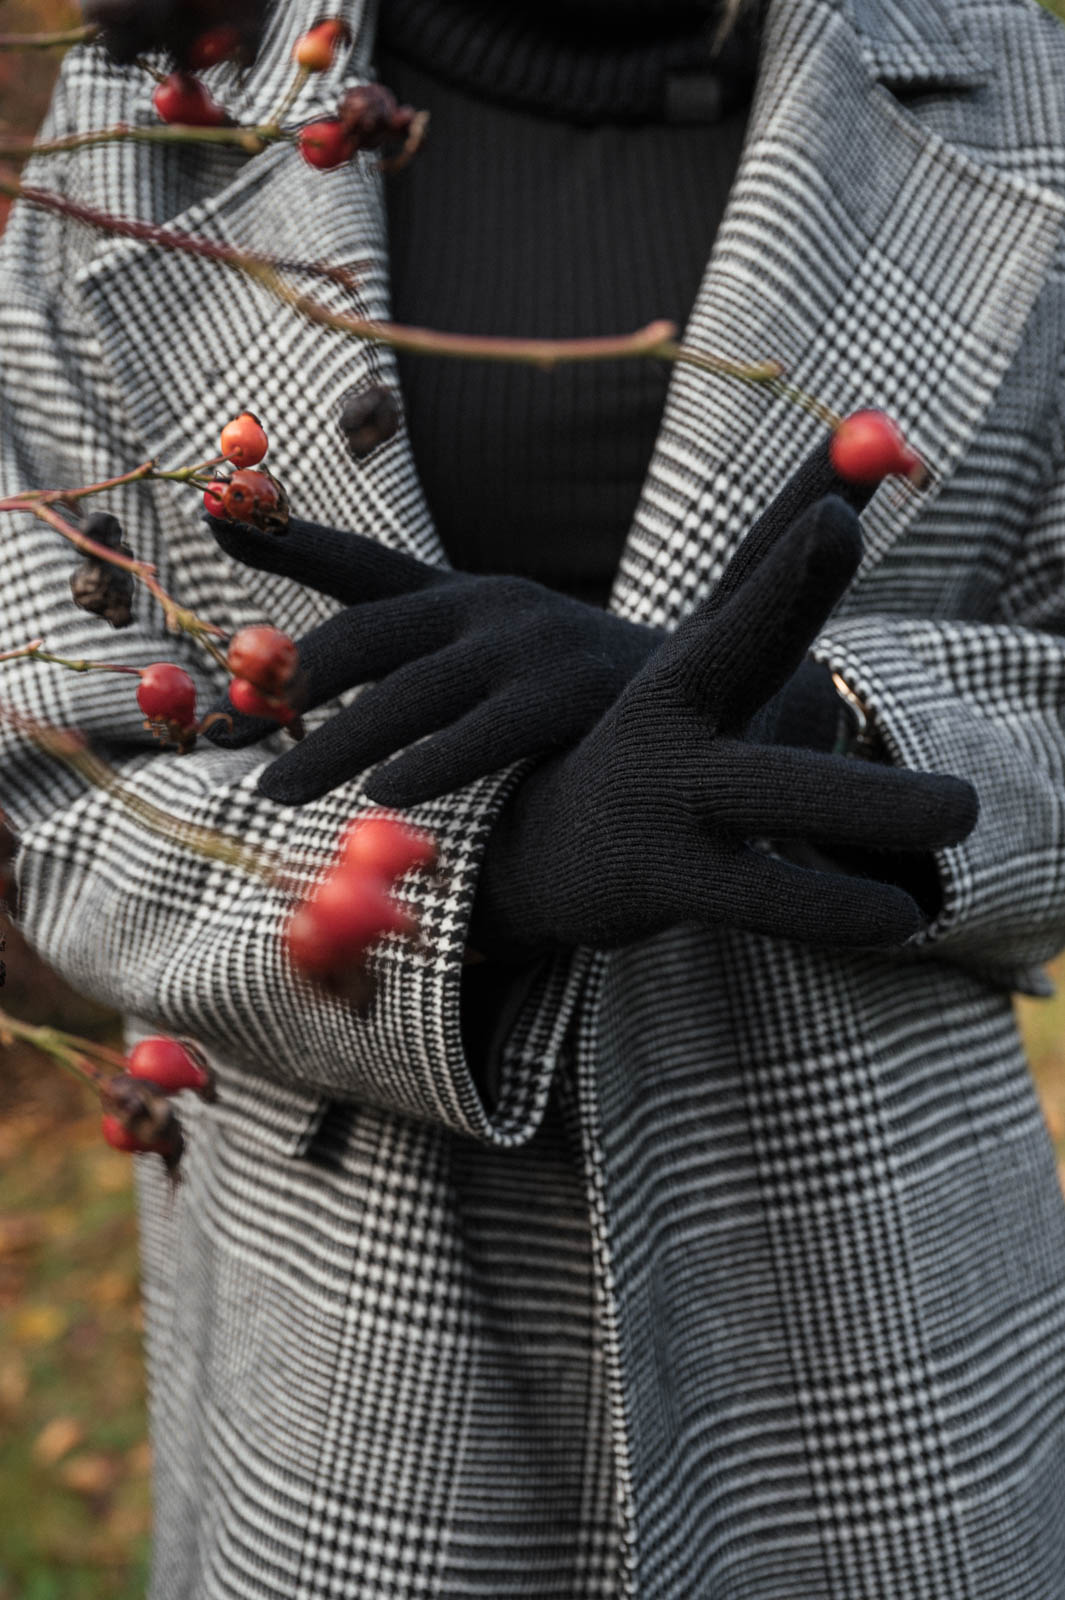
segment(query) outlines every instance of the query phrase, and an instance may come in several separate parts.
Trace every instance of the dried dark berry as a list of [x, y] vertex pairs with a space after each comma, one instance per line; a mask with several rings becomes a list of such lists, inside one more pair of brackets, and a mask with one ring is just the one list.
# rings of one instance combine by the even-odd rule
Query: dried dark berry
[[[128, 572], [88, 555], [75, 571], [70, 580], [72, 597], [79, 608], [103, 618], [116, 628], [128, 627], [132, 621], [133, 576]], [[121, 525], [113, 515], [97, 512], [89, 518], [82, 530], [86, 537], [127, 557], [132, 557], [132, 550], [123, 542]]]
[[356, 150], [376, 150], [388, 143], [401, 143], [406, 137], [415, 116], [413, 107], [399, 105], [393, 92], [381, 84], [367, 84], [350, 89], [341, 97], [337, 113], [338, 119], [350, 137]]
[[184, 1148], [182, 1129], [173, 1105], [157, 1084], [123, 1073], [110, 1078], [101, 1090], [101, 1103], [104, 1114], [104, 1135], [116, 1148], [154, 1152], [160, 1154], [171, 1176], [176, 1177]]
[[341, 413], [339, 424], [353, 458], [361, 460], [396, 434], [400, 423], [399, 407], [394, 393], [383, 385], [373, 385], [360, 390], [347, 399]]

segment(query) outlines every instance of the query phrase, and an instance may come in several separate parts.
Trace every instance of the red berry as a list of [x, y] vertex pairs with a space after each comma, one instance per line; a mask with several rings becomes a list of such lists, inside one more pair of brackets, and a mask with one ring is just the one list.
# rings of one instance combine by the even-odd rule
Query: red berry
[[332, 975], [345, 964], [330, 930], [319, 922], [310, 903], [302, 903], [291, 915], [285, 928], [285, 941], [289, 956], [294, 966], [308, 976], [322, 978]]
[[103, 1114], [101, 1121], [101, 1131], [106, 1142], [117, 1150], [134, 1153], [157, 1153], [169, 1157], [175, 1150], [175, 1139], [164, 1135], [151, 1140], [143, 1140], [133, 1133], [119, 1117], [109, 1114]]
[[381, 879], [368, 873], [334, 872], [320, 885], [311, 903], [318, 925], [330, 931], [339, 948], [356, 954], [385, 933], [413, 934], [416, 930], [415, 918], [387, 894], [386, 885]]
[[429, 867], [436, 863], [438, 852], [436, 842], [429, 834], [382, 812], [355, 819], [341, 834], [339, 863], [341, 871], [359, 871], [377, 875], [389, 881], [397, 879], [413, 868]]
[[350, 160], [356, 148], [355, 142], [339, 119], [324, 119], [305, 125], [299, 132], [298, 143], [301, 154], [308, 164], [323, 170], [332, 169]]
[[206, 511], [211, 515], [220, 519], [225, 518], [225, 508], [224, 497], [228, 484], [227, 480], [216, 479], [210, 483], [204, 493], [203, 502]]
[[293, 58], [298, 65], [309, 71], [319, 72], [327, 70], [334, 62], [337, 45], [342, 41], [350, 39], [350, 31], [343, 19], [336, 18], [319, 23], [298, 39], [293, 49]]
[[237, 679], [243, 679], [267, 696], [280, 696], [292, 683], [299, 668], [298, 648], [290, 637], [271, 626], [257, 625], [243, 628], [231, 639], [226, 658], [228, 669]]
[[174, 71], [158, 84], [153, 92], [152, 101], [159, 118], [165, 123], [193, 126], [218, 126], [225, 122], [226, 114], [199, 80], [188, 74]]
[[226, 486], [223, 502], [226, 517], [241, 522], [251, 522], [255, 516], [274, 509], [279, 503], [278, 490], [271, 477], [266, 473], [250, 468], [242, 468], [233, 474]]
[[267, 453], [268, 447], [267, 435], [256, 417], [249, 412], [244, 412], [225, 425], [220, 436], [220, 452], [238, 468], [253, 467], [259, 463]]
[[834, 432], [830, 447], [830, 463], [841, 478], [856, 484], [873, 485], [895, 473], [910, 474], [919, 466], [919, 460], [894, 422], [883, 412], [876, 410], [862, 410], [847, 417]]
[[167, 1095], [185, 1089], [193, 1089], [201, 1093], [209, 1090], [211, 1086], [208, 1073], [178, 1041], [164, 1036], [154, 1036], [141, 1040], [131, 1051], [126, 1062], [126, 1071], [130, 1076], [151, 1082]]
[[148, 1148], [132, 1134], [119, 1118], [111, 1115], [103, 1115], [101, 1125], [101, 1130], [107, 1143], [117, 1150], [129, 1152], [141, 1151]]
[[379, 878], [342, 872], [330, 875], [316, 891], [313, 899], [300, 905], [290, 918], [286, 930], [286, 942], [293, 964], [309, 975], [319, 977], [332, 976], [357, 963], [370, 945], [387, 932], [411, 936], [418, 932], [415, 918], [388, 895], [386, 886]]
[[196, 686], [189, 674], [181, 668], [171, 663], [157, 663], [141, 671], [137, 695], [138, 704], [149, 720], [186, 728], [195, 725]]
[[197, 70], [205, 69], [240, 53], [243, 47], [242, 37], [238, 29], [230, 25], [221, 24], [205, 31], [194, 39], [188, 51], [187, 64]]
[[278, 697], [264, 695], [245, 678], [237, 677], [232, 679], [228, 687], [229, 699], [235, 710], [246, 716], [269, 718], [285, 725], [296, 721], [298, 714], [294, 708]]

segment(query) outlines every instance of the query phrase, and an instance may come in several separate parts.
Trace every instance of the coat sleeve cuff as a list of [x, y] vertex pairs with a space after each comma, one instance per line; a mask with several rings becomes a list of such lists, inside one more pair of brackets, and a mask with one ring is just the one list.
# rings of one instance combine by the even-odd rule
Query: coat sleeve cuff
[[[376, 991], [365, 1015], [294, 973], [285, 956], [281, 931], [292, 900], [261, 879], [152, 835], [106, 793], [83, 792], [57, 809], [38, 789], [16, 861], [26, 938], [77, 988], [152, 1029], [184, 1034], [199, 1041], [218, 1070], [223, 1100], [227, 1079], [242, 1096], [257, 1082], [297, 1097], [277, 1113], [306, 1131], [321, 1099], [359, 1100], [504, 1147], [529, 1139], [539, 1126], [580, 980], [575, 962], [552, 962], [523, 1001], [503, 1051], [497, 1097], [489, 1104], [478, 1088], [463, 1047], [460, 1008], [463, 963], [478, 867], [493, 820], [521, 773], [514, 768], [410, 812], [410, 821], [436, 835], [441, 853], [437, 875], [409, 874], [396, 893], [420, 921], [421, 944], [387, 938], [370, 955]], [[310, 870], [327, 865], [344, 822], [372, 804], [355, 782], [304, 808], [281, 808], [259, 796], [255, 782], [263, 759], [224, 753], [206, 750], [185, 758], [151, 757], [132, 764], [126, 779], [142, 797], [190, 821], [277, 849]], [[303, 1134], [291, 1131], [282, 1140], [296, 1150]]]
[[[890, 761], [913, 770], [951, 774], [974, 784], [980, 804], [980, 817], [970, 837], [934, 854], [942, 887], [942, 910], [913, 943], [913, 949], [961, 963], [1000, 987], [1045, 993], [1044, 965], [1065, 943], [1065, 799], [1054, 777], [1052, 757], [1059, 760], [1062, 732], [1056, 707], [1065, 668], [1061, 641], [1027, 629], [877, 616], [848, 617], [834, 621], [814, 646], [814, 656], [839, 673], [866, 704]], [[1056, 732], [1057, 754], [1048, 743], [1049, 732]]]

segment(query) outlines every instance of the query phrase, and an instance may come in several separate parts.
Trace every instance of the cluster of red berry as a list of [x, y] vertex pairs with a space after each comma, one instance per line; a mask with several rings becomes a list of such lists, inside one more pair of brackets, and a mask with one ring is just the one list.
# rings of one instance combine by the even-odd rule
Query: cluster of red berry
[[295, 704], [300, 665], [297, 647], [287, 635], [269, 625], [252, 625], [240, 631], [230, 643], [226, 659], [228, 668], [233, 675], [228, 688], [229, 699], [236, 710], [244, 715], [269, 718], [290, 727], [298, 721], [298, 708]]
[[418, 932], [417, 920], [392, 897], [391, 889], [409, 870], [433, 868], [439, 852], [432, 836], [385, 812], [374, 812], [352, 821], [342, 833], [333, 865], [311, 898], [300, 903], [289, 917], [285, 932], [287, 951], [294, 966], [302, 973], [337, 990], [350, 992], [351, 979], [357, 976], [370, 946], [387, 933], [413, 938]]
[[289, 521], [289, 504], [283, 486], [261, 463], [268, 450], [268, 438], [258, 419], [251, 412], [244, 412], [225, 425], [220, 438], [220, 452], [236, 470], [227, 475], [217, 474], [204, 493], [204, 507], [212, 516], [250, 524], [275, 533], [283, 533]]
[[188, 1089], [211, 1101], [215, 1094], [209, 1070], [195, 1047], [161, 1035], [142, 1039], [126, 1057], [124, 1071], [107, 1080], [100, 1088], [103, 1138], [114, 1148], [128, 1152], [149, 1152], [161, 1155], [171, 1173], [176, 1173], [184, 1147], [182, 1129], [169, 1097]]
[[[400, 105], [389, 89], [373, 83], [351, 89], [342, 96], [334, 117], [318, 119], [303, 126], [297, 137], [298, 148], [308, 164], [325, 171], [350, 161], [359, 150], [377, 150], [389, 145], [401, 146], [409, 136], [416, 114], [413, 107]], [[164, 123], [195, 127], [222, 126], [231, 119], [189, 67], [206, 67], [237, 53], [240, 41], [236, 30], [222, 26], [198, 36], [186, 54], [184, 65], [159, 81], [152, 95], [154, 110]], [[324, 19], [298, 38], [293, 48], [293, 59], [303, 72], [324, 72], [332, 66], [339, 46], [350, 41], [350, 30], [343, 18]]]
[[[297, 701], [299, 679], [299, 659], [296, 644], [287, 635], [267, 625], [252, 625], [238, 632], [230, 643], [225, 662], [233, 676], [227, 689], [232, 706], [243, 715], [273, 719], [299, 738], [301, 731]], [[196, 684], [187, 671], [173, 663], [159, 662], [140, 670], [137, 701], [145, 716], [145, 724], [159, 739], [176, 744], [182, 753], [191, 749], [200, 730], [196, 707]]]

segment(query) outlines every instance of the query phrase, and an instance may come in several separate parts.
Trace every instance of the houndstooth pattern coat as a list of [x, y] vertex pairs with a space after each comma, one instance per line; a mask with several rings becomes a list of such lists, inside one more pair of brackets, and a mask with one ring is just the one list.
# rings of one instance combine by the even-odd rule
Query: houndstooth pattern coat
[[[1065, 30], [1030, 0], [772, 0], [757, 104], [729, 210], [686, 334], [692, 344], [741, 358], [779, 357], [797, 381], [840, 410], [877, 403], [897, 416], [936, 474], [924, 496], [882, 488], [865, 518], [867, 553], [858, 582], [816, 647], [867, 699], [896, 761], [970, 778], [982, 801], [977, 831], [941, 857], [943, 915], [907, 957], [810, 949], [736, 932], [679, 929], [610, 956], [585, 951], [542, 974], [509, 1035], [497, 1102], [481, 1101], [460, 1046], [458, 982], [479, 852], [514, 775], [503, 773], [417, 811], [444, 847], [440, 882], [410, 882], [427, 947], [388, 943], [376, 959], [379, 993], [366, 1020], [293, 978], [278, 949], [283, 898], [261, 882], [168, 842], [5, 731], [0, 802], [20, 828], [19, 883], [28, 937], [74, 984], [126, 1012], [132, 1033], [162, 1027], [198, 1036], [218, 1065], [220, 1104], [186, 1103], [187, 1179], [173, 1200], [151, 1159], [140, 1173], [158, 1512], [152, 1600], [615, 1600], [1060, 1600], [1065, 1588], [1065, 1215], [1011, 1012], [1010, 989], [1040, 987], [1040, 965], [1065, 942]], [[244, 277], [196, 258], [102, 235], [21, 204], [0, 253], [0, 491], [98, 481], [152, 456], [174, 465], [210, 455], [220, 421], [246, 406], [265, 418], [296, 509], [443, 562], [403, 435], [356, 468], [338, 446], [342, 399], [370, 374], [396, 381], [390, 355], [307, 324]], [[672, 626], [708, 594], [745, 530], [818, 436], [817, 420], [778, 399], [679, 369], [611, 604], [629, 617]], [[362, 310], [388, 314], [380, 181], [370, 164], [316, 175], [287, 147], [253, 157], [118, 144], [38, 161], [31, 178], [74, 199], [251, 249], [359, 264]], [[280, 848], [310, 873], [364, 799], [357, 782], [295, 812], [259, 797], [255, 778], [270, 749], [176, 755], [149, 749], [125, 680], [15, 661], [0, 668], [2, 701], [93, 733], [137, 792], [178, 816]], [[183, 662], [213, 698], [218, 675], [141, 593], [134, 628], [116, 634], [69, 603], [73, 551], [38, 521], [3, 518], [0, 649], [37, 637], [64, 654]], [[105, 498], [177, 596], [227, 630], [262, 619], [300, 633], [334, 606], [290, 581], [237, 568], [214, 546], [188, 488], [136, 485]], [[88, 49], [68, 56], [49, 120], [52, 133], [150, 119], [148, 79]], [[261, 60], [243, 87], [215, 68], [215, 89], [246, 117], [263, 117], [282, 97], [292, 37], [318, 15], [318, 0], [293, 0], [276, 11]], [[307, 118], [369, 70], [373, 18], [347, 0], [354, 49], [300, 101]]]

